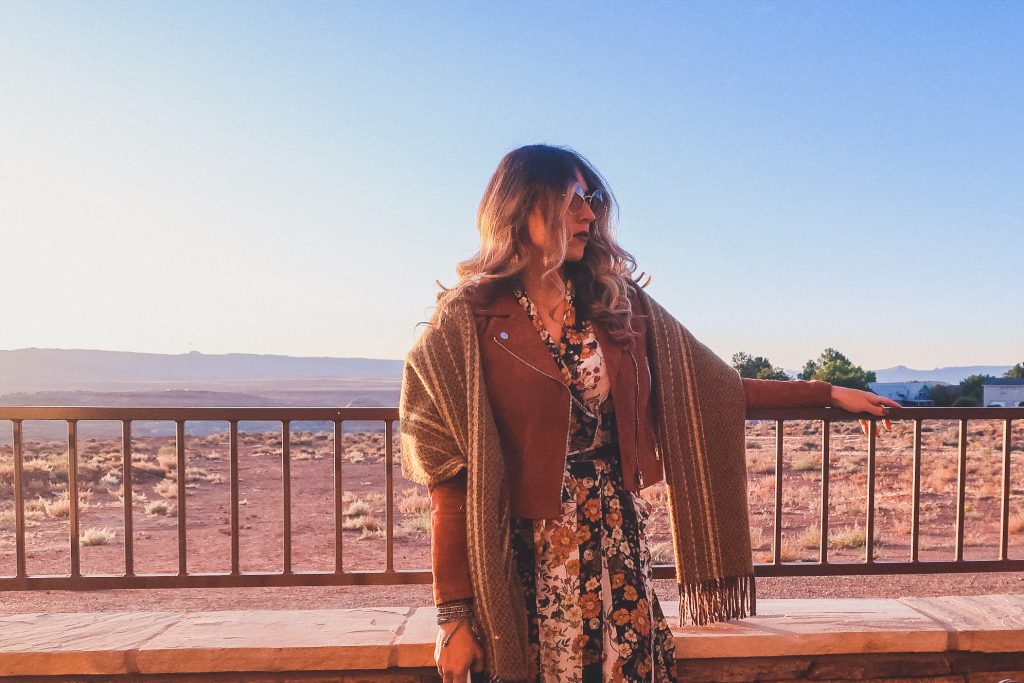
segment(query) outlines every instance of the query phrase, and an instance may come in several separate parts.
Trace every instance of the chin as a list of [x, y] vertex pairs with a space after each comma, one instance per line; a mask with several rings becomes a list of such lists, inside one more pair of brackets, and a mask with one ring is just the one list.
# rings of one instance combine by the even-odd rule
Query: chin
[[579, 251], [573, 250], [569, 250], [566, 254], [564, 259], [566, 263], [575, 263], [579, 262], [583, 260], [584, 252], [581, 248]]

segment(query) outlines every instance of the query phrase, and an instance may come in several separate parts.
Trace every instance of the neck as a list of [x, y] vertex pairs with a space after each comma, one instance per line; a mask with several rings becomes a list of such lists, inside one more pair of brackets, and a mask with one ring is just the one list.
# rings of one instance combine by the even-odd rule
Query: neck
[[564, 265], [544, 278], [545, 269], [541, 267], [535, 268], [527, 268], [521, 275], [522, 284], [530, 298], [539, 305], [553, 305], [563, 297], [565, 284], [567, 278]]

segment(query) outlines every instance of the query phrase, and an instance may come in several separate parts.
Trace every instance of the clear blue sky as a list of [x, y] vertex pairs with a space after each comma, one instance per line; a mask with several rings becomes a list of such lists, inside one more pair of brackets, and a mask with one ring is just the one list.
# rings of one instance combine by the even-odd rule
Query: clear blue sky
[[437, 279], [452, 282], [455, 262], [475, 251], [475, 206], [499, 158], [512, 147], [539, 141], [571, 145], [589, 157], [608, 178], [621, 203], [620, 240], [654, 278], [649, 290], [722, 357], [743, 349], [793, 369], [831, 345], [867, 367], [1008, 364], [1024, 360], [1024, 267], [1024, 48], [1024, 4], [1013, 2], [781, 2], [621, 4], [350, 3], [14, 2], [0, 1], [0, 283], [4, 304], [0, 348], [55, 347], [167, 352], [241, 352], [400, 358], [417, 336], [416, 322], [428, 318]]

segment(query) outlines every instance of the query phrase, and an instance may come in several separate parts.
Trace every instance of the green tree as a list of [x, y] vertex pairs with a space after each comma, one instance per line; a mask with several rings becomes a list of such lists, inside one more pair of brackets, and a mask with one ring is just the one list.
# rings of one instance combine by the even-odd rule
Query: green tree
[[933, 402], [935, 406], [940, 407], [950, 406], [956, 399], [960, 397], [960, 390], [959, 386], [935, 385], [929, 388], [929, 397]]
[[1009, 378], [1020, 379], [1024, 379], [1024, 363], [1018, 363], [1010, 369], [1004, 374], [1004, 377]]
[[[981, 405], [983, 397], [983, 390], [982, 386], [985, 380], [996, 378], [994, 376], [986, 374], [976, 374], [969, 376], [961, 381], [960, 385], [961, 393], [961, 400], [971, 401], [970, 405], [977, 406]], [[959, 405], [968, 405], [966, 402]], [[954, 402], [955, 407], [958, 402]]]
[[876, 375], [874, 371], [865, 371], [862, 367], [854, 365], [844, 354], [833, 348], [828, 348], [815, 360], [809, 360], [804, 366], [803, 371], [799, 374], [799, 378], [805, 380], [815, 379], [829, 382], [834, 385], [869, 391], [868, 384], [876, 381]]
[[791, 380], [781, 367], [774, 367], [766, 357], [752, 357], [744, 352], [738, 352], [732, 356], [732, 365], [743, 378], [782, 380]]

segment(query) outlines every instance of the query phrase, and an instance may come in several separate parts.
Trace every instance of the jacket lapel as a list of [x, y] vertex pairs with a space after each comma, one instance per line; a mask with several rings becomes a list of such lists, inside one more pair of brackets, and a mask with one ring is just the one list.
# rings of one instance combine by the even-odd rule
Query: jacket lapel
[[542, 372], [564, 384], [565, 380], [555, 361], [523, 307], [516, 299], [510, 289], [501, 288], [489, 303], [476, 309], [475, 314], [492, 318], [485, 327], [487, 336], [481, 343], [498, 344]]

